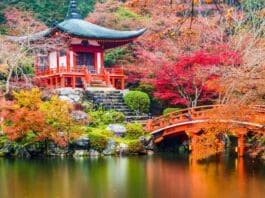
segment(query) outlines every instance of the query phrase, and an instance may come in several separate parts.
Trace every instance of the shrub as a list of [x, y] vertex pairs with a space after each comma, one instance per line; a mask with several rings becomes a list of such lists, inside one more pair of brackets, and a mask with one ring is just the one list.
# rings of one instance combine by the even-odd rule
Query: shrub
[[132, 140], [128, 142], [128, 149], [129, 153], [142, 153], [145, 149], [142, 143], [138, 140]]
[[180, 110], [180, 108], [167, 108], [163, 110], [163, 115], [166, 115], [170, 113], [175, 112]]
[[106, 147], [108, 143], [108, 140], [109, 138], [102, 134], [98, 132], [91, 132], [91, 134], [90, 132], [88, 136], [89, 138], [90, 144], [92, 149], [96, 150], [100, 152], [102, 152]]
[[140, 91], [131, 91], [127, 93], [124, 98], [125, 103], [128, 105], [131, 110], [133, 110], [138, 111], [142, 113], [143, 112], [148, 112], [149, 110], [150, 104], [150, 100], [149, 96], [145, 93]]
[[82, 107], [84, 111], [84, 112], [89, 113], [91, 110], [92, 112], [93, 107], [93, 103], [91, 103], [87, 101], [86, 101], [82, 103]]
[[139, 137], [144, 135], [144, 131], [143, 126], [139, 123], [128, 123], [126, 126], [126, 132], [125, 137], [129, 139], [135, 139], [139, 138]]
[[116, 123], [120, 123], [124, 122], [125, 118], [125, 115], [123, 113], [112, 110], [108, 111], [106, 111], [102, 118], [103, 122], [106, 124]]
[[108, 111], [105, 111], [101, 109], [100, 110], [91, 112], [89, 113], [90, 117], [90, 122], [92, 126], [107, 125], [113, 123], [120, 123], [124, 122], [125, 118], [125, 115], [123, 113], [112, 110]]

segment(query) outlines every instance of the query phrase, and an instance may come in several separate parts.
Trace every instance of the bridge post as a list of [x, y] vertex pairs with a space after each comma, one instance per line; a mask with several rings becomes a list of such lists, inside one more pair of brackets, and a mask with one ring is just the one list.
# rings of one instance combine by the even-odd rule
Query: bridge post
[[152, 119], [149, 119], [146, 124], [145, 130], [149, 132], [153, 131], [152, 130]]
[[237, 148], [238, 156], [241, 157], [244, 155], [245, 145], [244, 138], [245, 140], [244, 135], [238, 135], [238, 147]]

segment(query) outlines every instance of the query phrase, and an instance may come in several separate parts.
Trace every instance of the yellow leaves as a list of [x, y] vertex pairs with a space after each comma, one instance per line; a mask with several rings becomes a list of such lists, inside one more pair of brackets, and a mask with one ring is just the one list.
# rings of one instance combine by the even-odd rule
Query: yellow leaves
[[7, 75], [8, 73], [8, 66], [5, 64], [0, 64], [0, 74]]
[[22, 90], [18, 92], [13, 92], [14, 96], [17, 101], [15, 108], [19, 108], [24, 107], [31, 109], [38, 109], [41, 103], [41, 93], [39, 89], [38, 88], [34, 88], [31, 90]]

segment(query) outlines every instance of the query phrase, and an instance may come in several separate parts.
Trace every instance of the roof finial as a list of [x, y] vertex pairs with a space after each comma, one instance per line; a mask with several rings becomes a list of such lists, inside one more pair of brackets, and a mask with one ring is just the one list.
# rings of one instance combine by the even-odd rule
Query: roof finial
[[82, 19], [82, 17], [79, 12], [77, 8], [77, 5], [76, 0], [70, 0], [68, 11], [66, 16], [65, 19]]

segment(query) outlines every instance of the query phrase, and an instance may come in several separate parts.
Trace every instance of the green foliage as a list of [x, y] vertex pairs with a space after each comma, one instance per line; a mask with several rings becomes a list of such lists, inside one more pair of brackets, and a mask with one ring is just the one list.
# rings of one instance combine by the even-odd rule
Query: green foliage
[[5, 22], [6, 21], [4, 16], [3, 13], [0, 13], [0, 24], [4, 24]]
[[144, 131], [143, 126], [139, 123], [128, 123], [126, 126], [126, 131], [125, 138], [130, 139], [136, 139], [144, 135]]
[[138, 87], [137, 87], [133, 90], [138, 91], [144, 92], [146, 93], [150, 96], [151, 96], [155, 88], [154, 87], [152, 84], [145, 83], [141, 82]]
[[104, 65], [108, 67], [113, 65], [118, 64], [118, 61], [124, 59], [126, 57], [130, 56], [131, 54], [132, 53], [128, 50], [125, 50], [125, 48], [113, 48], [115, 49], [108, 50], [104, 55]]
[[163, 115], [166, 115], [172, 112], [175, 112], [180, 110], [180, 108], [167, 108], [163, 110]]
[[138, 140], [132, 140], [128, 142], [128, 149], [129, 153], [140, 153], [144, 151], [145, 149], [142, 143]]
[[[62, 21], [64, 18], [67, 12], [69, 3], [69, 0], [47, 0], [43, 1], [37, 0], [39, 1], [25, 0], [2, 0], [2, 5], [4, 6], [9, 5], [15, 7], [22, 10], [33, 11], [34, 14], [37, 19], [41, 21], [50, 26], [55, 21]], [[82, 16], [85, 17], [88, 13], [93, 11], [96, 0], [77, 0], [78, 8], [79, 9]], [[1, 13], [1, 8], [0, 11]]]
[[82, 104], [82, 106], [83, 110], [87, 113], [91, 112], [93, 108], [93, 103], [86, 101], [85, 100]]
[[145, 93], [140, 91], [130, 91], [124, 96], [124, 100], [125, 102], [129, 107], [132, 110], [138, 111], [142, 113], [144, 112], [148, 112], [149, 110], [150, 104], [150, 100], [149, 96]]
[[259, 10], [263, 9], [265, 4], [265, 0], [242, 0], [241, 5], [242, 3], [243, 8], [247, 11], [250, 11]]
[[93, 111], [89, 113], [91, 126], [95, 126], [106, 125], [113, 123], [120, 123], [124, 122], [125, 118], [124, 114], [120, 112], [115, 111], [113, 110], [105, 111], [102, 109], [100, 109], [96, 111]]
[[103, 134], [102, 134], [98, 132], [92, 131], [94, 132], [90, 132], [89, 135], [88, 135], [91, 146], [91, 148], [96, 150], [100, 152], [102, 152], [104, 150], [108, 143], [108, 140], [109, 138]]
[[116, 12], [117, 13], [115, 13], [117, 17], [119, 20], [132, 19], [139, 19], [143, 18], [143, 17], [132, 11], [127, 8], [123, 7], [119, 7]]
[[125, 118], [125, 115], [123, 113], [112, 110], [108, 111], [106, 111], [102, 118], [103, 122], [106, 124], [116, 123], [120, 123], [124, 122]]

